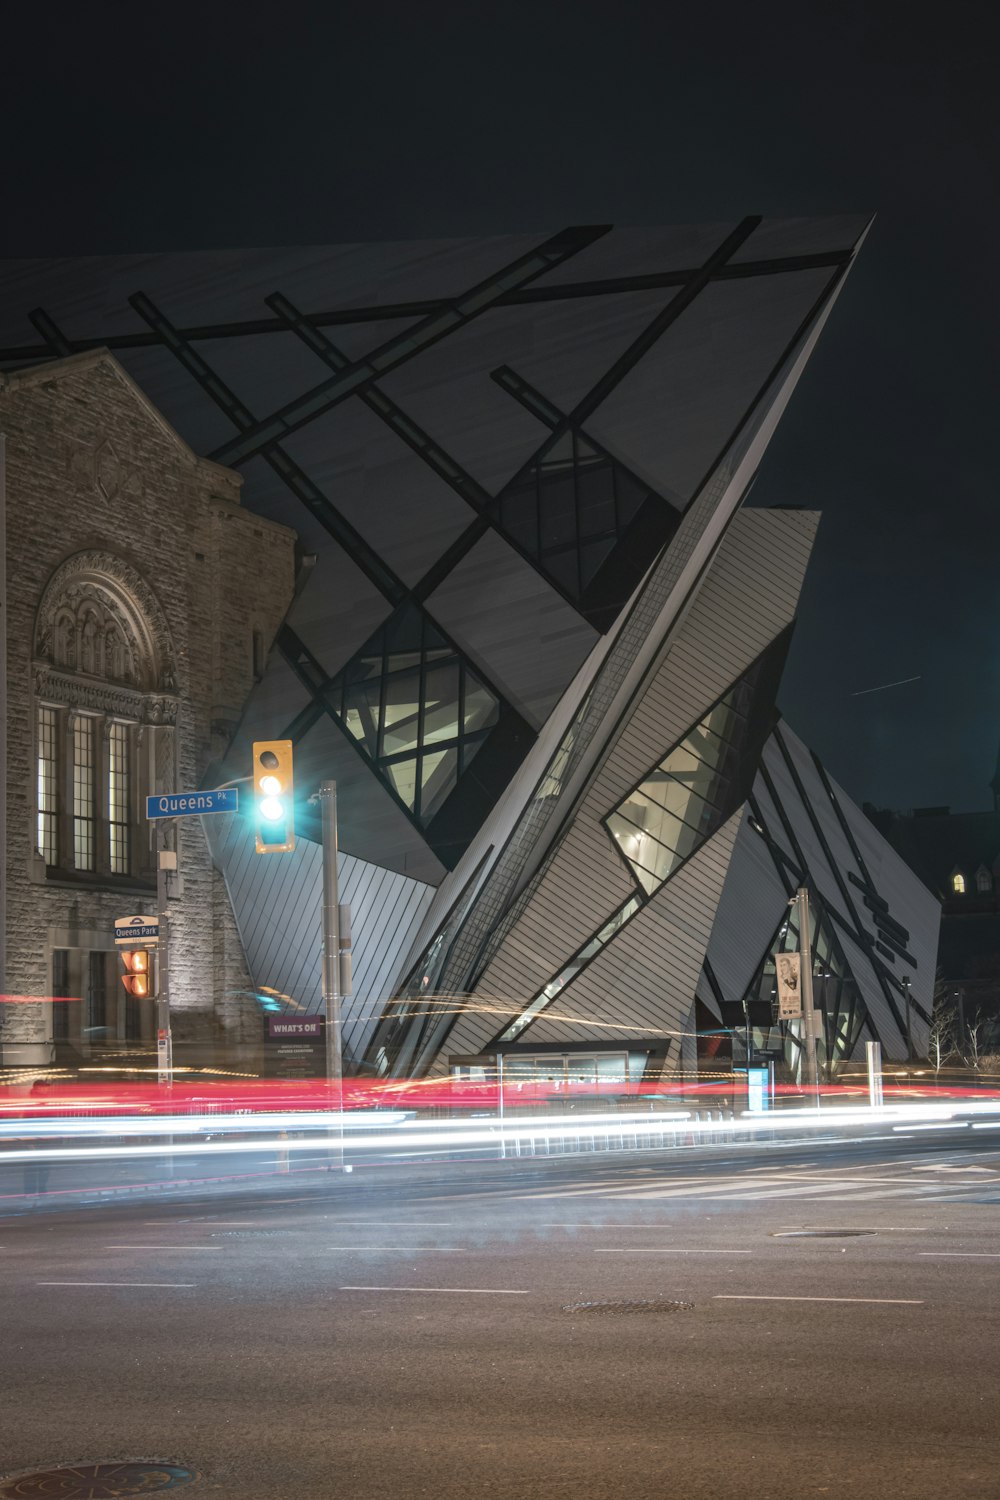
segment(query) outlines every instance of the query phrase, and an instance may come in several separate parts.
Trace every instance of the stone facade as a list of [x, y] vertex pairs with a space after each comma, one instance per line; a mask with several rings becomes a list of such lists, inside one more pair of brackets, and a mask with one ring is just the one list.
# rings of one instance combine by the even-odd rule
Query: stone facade
[[[73, 973], [71, 995], [97, 973], [112, 976], [111, 959], [88, 960], [88, 953], [111, 952], [114, 917], [156, 910], [153, 830], [143, 817], [145, 792], [197, 789], [224, 754], [256, 675], [293, 596], [295, 534], [240, 508], [240, 476], [193, 454], [109, 353], [99, 350], [0, 377], [0, 431], [6, 438], [6, 833], [3, 994], [27, 998], [0, 1004], [5, 1063], [48, 1062], [54, 1031], [83, 1056], [94, 1055], [83, 1007], [33, 1000], [66, 993], [67, 973]], [[255, 1036], [254, 1010], [244, 1000], [251, 984], [222, 878], [214, 868], [199, 818], [168, 824], [167, 843], [178, 852], [178, 872], [170, 878], [171, 992], [176, 1044]], [[74, 779], [83, 753], [94, 755], [92, 823], [75, 818]], [[124, 1004], [116, 980], [102, 1003], [103, 1041], [122, 1039]], [[50, 821], [39, 818], [40, 739], [50, 746]], [[114, 765], [127, 764], [127, 798], [115, 793]], [[132, 1014], [131, 1041], [149, 1041], [152, 1003], [137, 1035]]]

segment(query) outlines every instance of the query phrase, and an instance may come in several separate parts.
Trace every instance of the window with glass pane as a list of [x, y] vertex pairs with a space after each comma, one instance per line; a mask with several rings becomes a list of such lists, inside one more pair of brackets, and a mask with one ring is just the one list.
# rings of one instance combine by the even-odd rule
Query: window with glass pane
[[109, 955], [101, 951], [91, 951], [88, 956], [88, 979], [86, 1001], [86, 1025], [89, 1030], [100, 1029], [106, 1026], [108, 987], [108, 961]]
[[63, 948], [57, 948], [52, 951], [52, 1013], [53, 1037], [55, 1041], [68, 1040], [70, 1028], [70, 950]]
[[37, 711], [37, 848], [47, 865], [55, 865], [58, 860], [58, 765], [57, 742], [57, 710], [49, 707], [39, 707]]
[[642, 888], [650, 895], [721, 826], [735, 808], [734, 778], [746, 744], [751, 689], [741, 682], [725, 694], [670, 752], [606, 819], [608, 830]]
[[129, 827], [130, 778], [129, 731], [125, 724], [113, 723], [109, 726], [108, 741], [108, 825], [110, 870], [116, 874], [127, 874], [130, 866]]
[[93, 719], [79, 715], [74, 719], [73, 740], [73, 815], [74, 863], [77, 870], [90, 871], [95, 870], [95, 727]]

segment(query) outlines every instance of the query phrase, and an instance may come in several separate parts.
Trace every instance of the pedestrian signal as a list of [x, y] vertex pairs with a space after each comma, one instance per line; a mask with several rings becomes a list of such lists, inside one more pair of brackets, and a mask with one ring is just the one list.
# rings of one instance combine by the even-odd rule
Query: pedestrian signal
[[121, 950], [119, 955], [125, 968], [121, 978], [127, 993], [134, 998], [146, 998], [156, 994], [154, 959], [152, 951], [147, 949]]

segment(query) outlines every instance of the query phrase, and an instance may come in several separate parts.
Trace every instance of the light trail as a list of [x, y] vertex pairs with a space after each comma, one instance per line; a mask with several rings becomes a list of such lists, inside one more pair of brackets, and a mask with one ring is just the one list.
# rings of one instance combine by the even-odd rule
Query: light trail
[[[835, 1143], [844, 1138], [827, 1134], [834, 1128], [849, 1129], [871, 1124], [896, 1130], [965, 1129], [974, 1123], [966, 1117], [992, 1115], [1000, 1124], [1000, 1100], [951, 1105], [896, 1105], [878, 1109], [845, 1106], [749, 1113], [732, 1120], [699, 1120], [681, 1111], [630, 1114], [571, 1114], [501, 1119], [495, 1116], [474, 1126], [465, 1120], [422, 1121], [398, 1114], [369, 1113], [366, 1117], [332, 1112], [258, 1116], [183, 1116], [132, 1120], [76, 1120], [20, 1122], [17, 1133], [8, 1126], [4, 1133], [25, 1140], [55, 1136], [79, 1140], [81, 1144], [22, 1146], [0, 1151], [0, 1164], [47, 1163], [157, 1157], [169, 1155], [204, 1156], [256, 1153], [274, 1150], [289, 1154], [330, 1151], [333, 1133], [348, 1132], [347, 1144], [353, 1152], [390, 1152], [392, 1156], [509, 1147], [531, 1142], [589, 1143], [596, 1150], [600, 1141], [648, 1140], [652, 1136], [683, 1136], [692, 1144], [719, 1135], [752, 1137], [765, 1131], [771, 1136], [824, 1131], [826, 1142]], [[106, 1135], [175, 1136], [183, 1132], [189, 1137], [183, 1143], [83, 1144]], [[219, 1134], [224, 1128], [239, 1134], [243, 1139], [197, 1140], [198, 1133]], [[274, 1132], [286, 1127], [300, 1131], [305, 1127], [318, 1133], [310, 1137], [287, 1138]]]

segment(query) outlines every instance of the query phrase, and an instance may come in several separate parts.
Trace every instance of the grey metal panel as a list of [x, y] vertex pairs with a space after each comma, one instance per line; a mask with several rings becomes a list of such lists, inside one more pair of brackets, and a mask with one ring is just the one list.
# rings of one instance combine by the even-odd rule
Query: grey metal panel
[[[296, 1013], [322, 1011], [321, 960], [322, 851], [318, 845], [300, 838], [293, 853], [279, 856], [256, 855], [252, 830], [240, 817], [220, 817], [204, 820], [214, 860], [223, 873], [253, 983], [258, 990], [275, 992]], [[352, 907], [354, 993], [343, 1003], [344, 1051], [362, 1048], [373, 1007], [380, 1008], [415, 929], [432, 898], [434, 888], [340, 853], [338, 864], [339, 899]]]
[[814, 512], [742, 511], [735, 519], [689, 611], [651, 684], [646, 688], [600, 772], [587, 799], [587, 808], [600, 817], [605, 815], [748, 667], [776, 634], [792, 620], [818, 519]]
[[[488, 677], [535, 726], [543, 722], [596, 642], [598, 634], [497, 533], [488, 533], [428, 600], [428, 610], [475, 661], [482, 664]], [[531, 651], [524, 650], [529, 639]]]
[[[357, 400], [327, 412], [289, 437], [283, 447], [393, 570], [409, 584], [416, 583], [451, 542], [476, 518], [476, 512], [378, 417]], [[317, 379], [330, 372], [322, 365]]]
[[691, 304], [669, 331], [619, 384], [589, 420], [588, 429], [611, 452], [657, 489], [690, 500], [704, 481], [831, 276], [830, 270], [796, 272], [749, 281], [712, 284]]
[[525, 1042], [581, 1042], [684, 1032], [687, 1023], [740, 820], [738, 813], [682, 868], [558, 997], [547, 1011], [523, 1033]]
[[[755, 511], [738, 515], [668, 653], [647, 685], [524, 912], [476, 987], [493, 996], [532, 997], [558, 972], [621, 903], [634, 893], [635, 885], [601, 820], [749, 665], [774, 635], [792, 618], [817, 519], [813, 512]], [[489, 1023], [473, 1015], [459, 1019], [448, 1044], [454, 1052], [479, 1050], [491, 1033]]]
[[848, 250], [857, 245], [870, 219], [869, 215], [847, 214], [813, 218], [765, 219], [733, 256], [733, 263], [776, 257], [817, 254], [837, 249]]
[[763, 838], [752, 829], [744, 812], [719, 904], [708, 950], [708, 958], [724, 998], [731, 1001], [740, 1001], [746, 992], [768, 944], [787, 908], [787, 896]]
[[[883, 1047], [885, 1058], [902, 1061], [906, 1055], [906, 1042], [903, 1030], [894, 1018], [868, 957], [857, 943], [844, 933], [842, 929], [838, 929], [837, 935], [842, 947], [851, 972], [859, 987], [875, 1029]], [[905, 1009], [901, 996], [896, 1003], [901, 1015]]]

